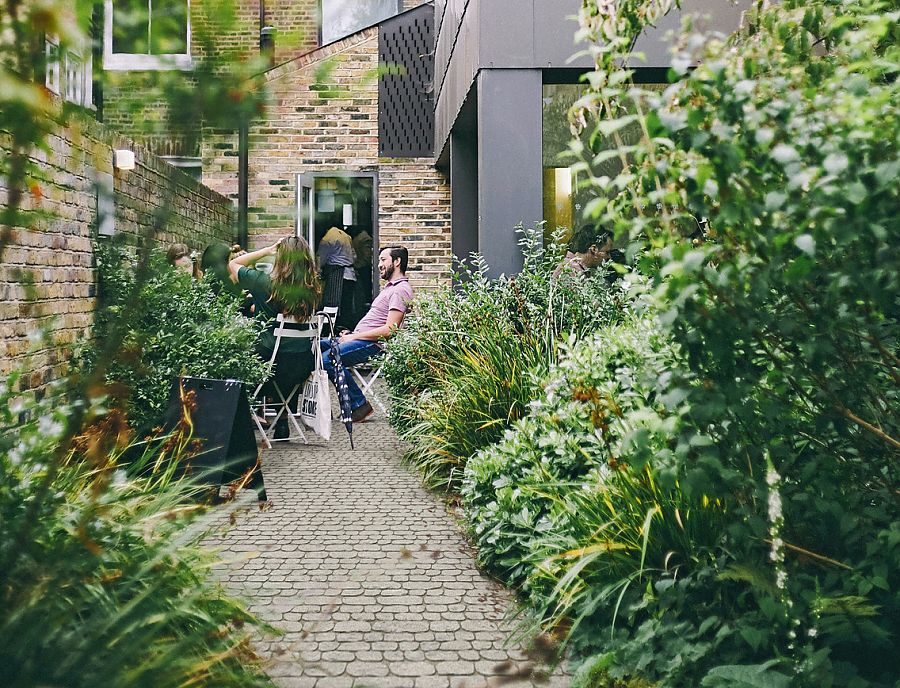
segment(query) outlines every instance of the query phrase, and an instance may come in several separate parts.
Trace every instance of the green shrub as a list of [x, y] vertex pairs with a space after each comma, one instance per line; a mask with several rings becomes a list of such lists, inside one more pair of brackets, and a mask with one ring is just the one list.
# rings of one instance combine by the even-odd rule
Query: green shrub
[[[249, 631], [267, 630], [241, 603], [226, 596], [209, 571], [216, 558], [198, 546], [202, 529], [185, 529], [200, 509], [191, 499], [197, 491], [167, 469], [134, 479], [115, 463], [131, 434], [118, 411], [97, 418], [70, 443], [70, 426], [81, 415], [52, 396], [37, 404], [24, 404], [10, 392], [15, 376], [0, 387], [0, 684], [13, 688], [48, 686], [96, 688], [174, 688], [188, 685], [229, 687], [270, 685], [249, 645]], [[177, 458], [190, 448], [190, 436], [159, 438]], [[32, 419], [18, 424], [20, 413]]]
[[534, 375], [541, 377], [556, 357], [557, 341], [568, 332], [578, 337], [622, 316], [625, 291], [619, 286], [610, 286], [604, 274], [556, 283], [550, 278], [559, 258], [555, 245], [546, 251], [540, 245], [542, 237], [540, 229], [523, 231], [522, 245], [526, 258], [524, 270], [518, 275], [491, 280], [486, 277], [487, 266], [478, 258], [475, 271], [466, 273], [459, 285], [418, 294], [405, 331], [388, 342], [384, 370], [394, 400], [391, 421], [402, 438], [413, 445], [407, 458], [419, 468], [429, 485], [456, 488], [464, 465], [476, 451], [498, 440], [511, 423], [523, 416], [535, 394]]
[[[898, 216], [900, 157], [899, 3], [887, 2], [787, 1], [750, 12], [743, 33], [726, 43], [685, 35], [680, 45], [690, 47], [673, 60], [673, 83], [662, 95], [628, 88], [615, 63], [646, 3], [624, 0], [610, 14], [589, 1], [582, 12], [584, 36], [596, 42], [599, 65], [582, 106], [602, 115], [595, 132], [611, 132], [636, 121], [645, 134], [640, 142], [617, 151], [629, 160], [619, 178], [588, 180], [606, 200], [593, 205], [597, 216], [634, 240], [633, 250], [646, 250], [645, 269], [664, 329], [682, 353], [684, 366], [673, 371], [667, 393], [679, 406], [668, 442], [659, 446], [653, 433], [632, 436], [628, 470], [650, 465], [656, 485], [694, 501], [704, 496], [725, 506], [725, 522], [714, 560], [683, 577], [639, 591], [633, 585], [616, 604], [622, 623], [594, 644], [599, 653], [615, 652], [611, 676], [636, 673], [665, 685], [786, 685], [893, 686], [900, 628], [900, 488], [900, 299], [900, 222]], [[681, 228], [695, 217], [708, 218], [710, 230], [705, 243], [684, 242]], [[627, 121], [610, 114], [627, 89], [629, 99], [644, 106]], [[605, 29], [614, 24], [619, 38], [609, 42]]]
[[[662, 394], [659, 375], [670, 370], [674, 358], [652, 317], [644, 316], [602, 329], [591, 338], [579, 342], [573, 337], [561, 347], [560, 359], [542, 384], [543, 393], [530, 404], [530, 414], [507, 430], [503, 440], [477, 453], [467, 464], [461, 497], [479, 550], [478, 561], [516, 586], [531, 590], [535, 583], [526, 581], [545, 560], [550, 549], [570, 549], [592, 545], [578, 539], [598, 535], [587, 511], [607, 508], [610, 496], [618, 494], [625, 501], [615, 504], [619, 519], [630, 509], [626, 491], [635, 487], [632, 475], [621, 471], [631, 457], [630, 447], [633, 435], [653, 433], [661, 449], [677, 415], [661, 425], [644, 422], [655, 418]], [[641, 526], [650, 507], [649, 494], [660, 504], [666, 499], [652, 490], [644, 495], [637, 526]], [[676, 546], [669, 540], [661, 545], [665, 551]], [[651, 478], [637, 480], [653, 487]], [[644, 470], [638, 466], [634, 473], [640, 477]], [[626, 556], [635, 555], [632, 547]]]
[[[238, 302], [225, 289], [216, 294], [209, 279], [197, 281], [167, 265], [161, 252], [154, 251], [148, 266], [149, 273], [144, 280], [137, 280], [135, 260], [127, 250], [116, 244], [101, 244], [95, 248], [98, 262], [98, 306], [93, 337], [101, 342], [115, 328], [124, 334], [123, 343], [112, 359], [104, 362], [104, 378], [119, 407], [126, 409], [132, 427], [149, 427], [160, 424], [166, 409], [173, 379], [181, 375], [217, 379], [237, 379], [253, 387], [265, 378], [266, 367], [254, 353], [258, 327], [255, 322], [241, 316]], [[80, 365], [86, 374], [101, 364], [97, 347], [91, 347], [82, 352]], [[141, 285], [137, 294], [135, 284]]]

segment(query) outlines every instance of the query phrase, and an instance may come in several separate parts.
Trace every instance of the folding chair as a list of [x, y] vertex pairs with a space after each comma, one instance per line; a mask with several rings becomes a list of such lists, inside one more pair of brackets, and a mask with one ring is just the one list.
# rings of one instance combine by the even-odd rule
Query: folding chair
[[388, 414], [387, 409], [374, 390], [373, 386], [375, 382], [379, 377], [381, 373], [381, 368], [378, 360], [381, 356], [379, 355], [355, 366], [346, 366], [346, 369], [351, 372], [364, 396], [368, 399], [373, 399], [387, 417]]
[[[289, 421], [289, 430], [291, 424], [306, 444], [308, 441], [295, 415], [288, 406], [288, 402], [300, 389], [302, 382], [295, 385], [288, 395], [284, 395], [277, 382], [272, 380], [279, 399], [270, 404], [260, 393], [265, 383], [261, 383], [255, 390], [252, 403], [254, 407], [253, 419], [268, 449], [272, 447], [271, 442], [290, 439], [290, 431], [288, 437], [277, 439], [273, 437], [275, 428], [282, 415], [286, 414]], [[321, 325], [321, 317], [317, 316], [304, 323], [299, 323], [294, 317], [278, 314], [276, 318], [278, 324], [274, 333], [276, 339], [271, 358], [268, 363], [270, 374], [274, 367], [277, 354], [283, 338], [307, 338], [312, 340], [312, 345], [316, 344], [320, 335]], [[269, 425], [269, 433], [263, 428], [260, 412]]]

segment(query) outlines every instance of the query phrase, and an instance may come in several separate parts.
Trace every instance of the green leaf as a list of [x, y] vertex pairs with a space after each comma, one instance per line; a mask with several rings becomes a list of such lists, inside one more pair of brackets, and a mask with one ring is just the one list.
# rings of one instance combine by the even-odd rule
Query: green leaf
[[778, 663], [774, 660], [760, 665], [725, 665], [717, 667], [709, 671], [706, 677], [702, 680], [701, 685], [710, 687], [723, 686], [728, 686], [732, 688], [788, 688], [791, 682], [791, 677], [770, 668]]

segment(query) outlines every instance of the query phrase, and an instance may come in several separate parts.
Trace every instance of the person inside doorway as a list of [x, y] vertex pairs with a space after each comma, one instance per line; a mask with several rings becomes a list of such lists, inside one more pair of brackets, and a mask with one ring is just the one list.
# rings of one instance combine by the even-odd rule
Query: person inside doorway
[[352, 240], [352, 245], [356, 258], [353, 266], [356, 273], [356, 281], [350, 306], [352, 314], [352, 327], [354, 327], [363, 316], [370, 305], [372, 300], [372, 275], [373, 237], [365, 227], [357, 226], [350, 226], [347, 231]]
[[[378, 268], [380, 276], [386, 283], [366, 314], [359, 322], [353, 331], [340, 333], [339, 342], [341, 360], [346, 367], [358, 365], [383, 352], [382, 342], [393, 336], [400, 326], [413, 298], [413, 292], [406, 274], [408, 263], [408, 250], [401, 246], [391, 246], [382, 249], [379, 255]], [[355, 424], [372, 416], [373, 410], [351, 375], [346, 376], [351, 402], [351, 418]], [[327, 340], [322, 340], [323, 365], [333, 383], [335, 382], [334, 369], [331, 361], [330, 344]]]
[[322, 307], [333, 307], [338, 309], [337, 327], [347, 327], [349, 314], [342, 307], [345, 293], [352, 297], [352, 293], [356, 280], [356, 273], [353, 266], [356, 258], [350, 236], [335, 223], [326, 233], [320, 241], [317, 252], [317, 260], [320, 266], [324, 290], [322, 300]]

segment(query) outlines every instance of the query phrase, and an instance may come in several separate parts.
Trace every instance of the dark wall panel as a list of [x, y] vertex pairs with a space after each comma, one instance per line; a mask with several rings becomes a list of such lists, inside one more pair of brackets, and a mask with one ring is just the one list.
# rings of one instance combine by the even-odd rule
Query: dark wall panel
[[492, 276], [517, 273], [522, 269], [523, 260], [515, 227], [519, 222], [528, 227], [542, 220], [542, 75], [539, 69], [490, 69], [480, 71], [478, 78], [478, 177], [479, 249], [489, 264]]
[[391, 73], [383, 75], [379, 80], [379, 157], [431, 157], [434, 147], [434, 6], [427, 4], [382, 23], [379, 30], [379, 64], [390, 66]]

